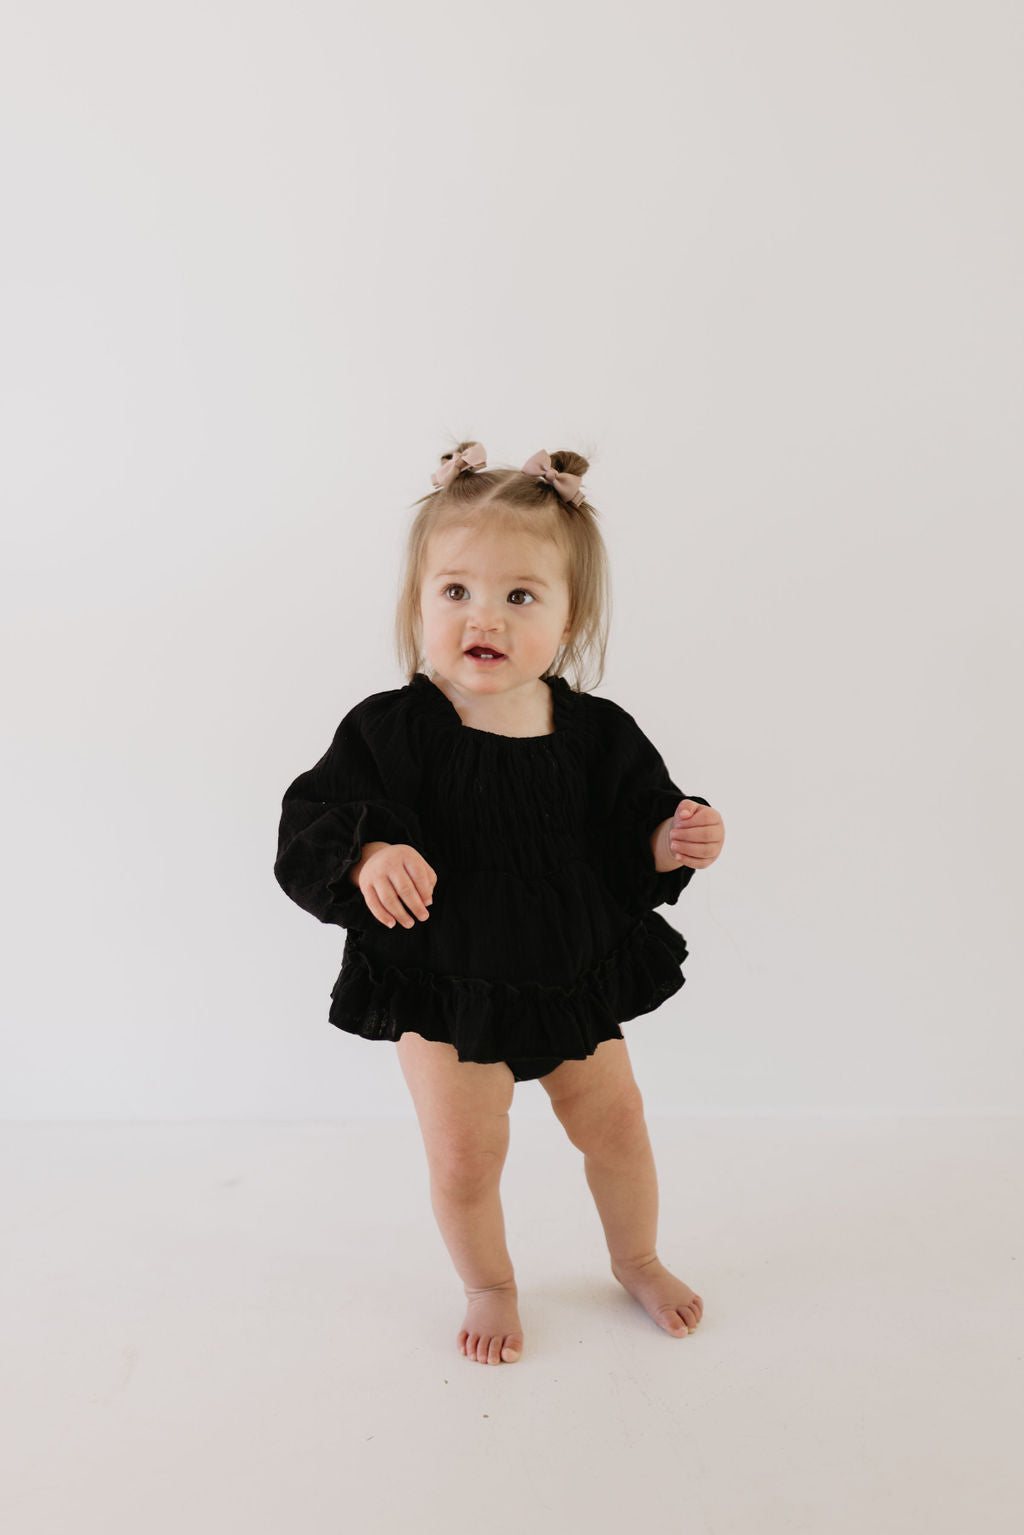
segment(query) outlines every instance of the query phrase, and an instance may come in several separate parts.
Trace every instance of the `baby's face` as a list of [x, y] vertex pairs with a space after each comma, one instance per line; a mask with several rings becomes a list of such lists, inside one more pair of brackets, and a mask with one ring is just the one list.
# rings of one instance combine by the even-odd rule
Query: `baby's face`
[[[431, 668], [458, 689], [475, 696], [508, 694], [518, 689], [528, 690], [546, 671], [569, 632], [570, 597], [562, 551], [548, 540], [495, 528], [488, 530], [449, 528], [435, 533], [427, 545], [420, 598], [424, 651]], [[497, 659], [480, 657], [479, 650], [495, 652]]]

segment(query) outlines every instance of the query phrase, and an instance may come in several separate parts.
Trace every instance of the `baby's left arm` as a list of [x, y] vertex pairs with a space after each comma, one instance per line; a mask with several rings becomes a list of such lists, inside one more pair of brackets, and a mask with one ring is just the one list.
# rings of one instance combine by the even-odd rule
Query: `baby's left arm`
[[684, 866], [694, 869], [706, 868], [718, 858], [724, 842], [724, 824], [719, 813], [712, 807], [684, 798], [677, 807], [674, 816], [662, 822], [651, 834], [650, 844], [657, 872], [667, 872]]

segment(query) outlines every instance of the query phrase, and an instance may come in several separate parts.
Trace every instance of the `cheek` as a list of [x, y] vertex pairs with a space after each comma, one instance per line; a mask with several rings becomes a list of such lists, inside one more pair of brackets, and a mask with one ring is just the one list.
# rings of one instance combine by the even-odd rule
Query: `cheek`
[[420, 623], [423, 633], [444, 633], [452, 628], [453, 616], [457, 616], [457, 609], [453, 610], [452, 606], [439, 606], [429, 603], [420, 606]]

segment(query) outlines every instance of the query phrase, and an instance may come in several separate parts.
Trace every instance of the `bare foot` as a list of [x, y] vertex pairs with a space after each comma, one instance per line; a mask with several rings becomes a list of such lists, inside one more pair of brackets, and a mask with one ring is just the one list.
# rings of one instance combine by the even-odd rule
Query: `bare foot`
[[636, 1264], [612, 1264], [612, 1271], [617, 1280], [640, 1302], [655, 1322], [674, 1336], [684, 1336], [699, 1323], [704, 1308], [701, 1297], [664, 1267], [656, 1256], [643, 1262]]
[[463, 1327], [458, 1336], [459, 1351], [478, 1362], [494, 1364], [518, 1361], [523, 1348], [523, 1334], [517, 1307], [517, 1289], [514, 1279], [503, 1284], [479, 1289], [466, 1288], [468, 1307]]

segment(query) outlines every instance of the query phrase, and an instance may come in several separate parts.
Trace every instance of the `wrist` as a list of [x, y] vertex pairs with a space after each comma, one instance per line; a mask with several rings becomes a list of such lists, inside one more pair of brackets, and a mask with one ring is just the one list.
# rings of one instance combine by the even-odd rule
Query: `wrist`
[[349, 869], [349, 878], [352, 883], [357, 884], [361, 870], [370, 857], [376, 852], [391, 845], [391, 844], [381, 841], [366, 843], [362, 849], [359, 861]]

